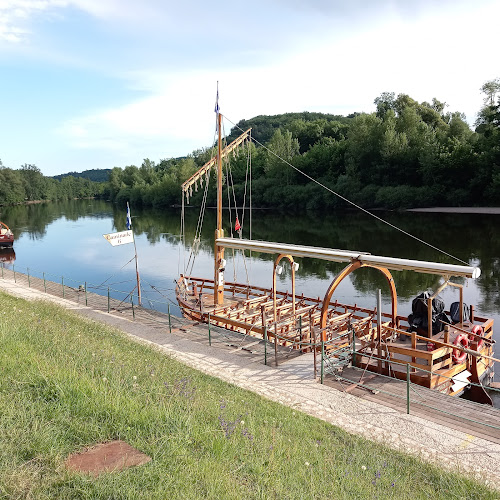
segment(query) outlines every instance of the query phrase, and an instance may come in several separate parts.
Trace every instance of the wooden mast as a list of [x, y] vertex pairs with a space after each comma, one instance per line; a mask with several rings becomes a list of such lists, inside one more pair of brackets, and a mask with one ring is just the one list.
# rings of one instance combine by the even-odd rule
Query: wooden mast
[[[222, 116], [218, 110], [218, 102], [217, 104], [217, 118], [218, 140], [217, 163], [217, 227], [215, 233], [215, 242], [219, 238], [224, 238], [224, 233], [222, 227], [222, 165], [221, 126]], [[225, 265], [224, 256], [224, 247], [220, 246], [215, 243], [215, 262], [214, 285], [214, 305], [221, 305], [224, 299], [223, 295], [224, 291], [224, 269]]]

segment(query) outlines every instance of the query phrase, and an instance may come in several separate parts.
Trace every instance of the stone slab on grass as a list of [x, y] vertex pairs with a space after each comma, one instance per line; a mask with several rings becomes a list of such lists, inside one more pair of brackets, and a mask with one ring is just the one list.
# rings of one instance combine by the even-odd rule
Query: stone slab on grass
[[104, 472], [110, 472], [119, 471], [130, 467], [142, 465], [150, 461], [152, 458], [120, 440], [110, 442], [99, 444], [82, 452], [72, 454], [67, 458], [65, 463], [67, 468], [75, 471], [89, 473], [96, 476]]

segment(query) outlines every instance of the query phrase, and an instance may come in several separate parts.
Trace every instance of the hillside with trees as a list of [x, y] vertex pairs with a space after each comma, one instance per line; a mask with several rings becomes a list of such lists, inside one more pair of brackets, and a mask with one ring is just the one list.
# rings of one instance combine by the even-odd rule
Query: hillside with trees
[[[447, 104], [434, 98], [431, 102], [419, 102], [405, 94], [383, 93], [374, 100], [376, 111], [372, 113], [356, 113], [346, 116], [307, 112], [257, 117], [239, 122], [228, 134], [227, 143], [248, 128], [252, 127], [251, 163], [242, 149], [231, 161], [231, 169], [224, 179], [231, 181], [237, 203], [241, 205], [246, 191], [247, 167], [251, 164], [253, 207], [272, 208], [329, 210], [348, 206], [342, 196], [365, 208], [400, 209], [429, 206], [494, 206], [500, 204], [500, 78], [485, 83], [480, 89], [484, 97], [484, 104], [480, 111], [473, 131], [462, 114], [446, 112]], [[18, 171], [0, 166], [0, 204], [16, 203], [33, 200], [76, 198], [100, 195], [122, 204], [128, 201], [135, 205], [163, 207], [181, 204], [181, 184], [215, 154], [214, 147], [196, 150], [186, 157], [165, 159], [156, 162], [146, 158], [140, 167], [130, 165], [125, 167], [65, 174], [51, 178], [44, 177], [35, 165], [23, 165]], [[211, 182], [207, 195], [208, 206], [216, 203], [215, 182]], [[192, 195], [191, 204], [201, 204], [201, 190]], [[93, 182], [107, 177], [107, 183]], [[227, 182], [223, 198], [227, 201]]]
[[[372, 113], [356, 113], [347, 117], [315, 113], [292, 113], [274, 116], [262, 116], [240, 121], [227, 138], [228, 142], [250, 127], [258, 145], [252, 145], [252, 194], [254, 206], [293, 209], [330, 209], [347, 206], [345, 201], [334, 195], [332, 191], [366, 208], [400, 209], [429, 206], [499, 205], [500, 199], [500, 78], [483, 84], [484, 105], [472, 131], [461, 112], [446, 112], [447, 104], [434, 98], [431, 103], [419, 102], [404, 94], [383, 93], [375, 99], [376, 111]], [[123, 169], [115, 168], [111, 171], [108, 187], [110, 198], [116, 201], [155, 206], [175, 205], [181, 202], [180, 185], [215, 153], [208, 148], [197, 151], [185, 158], [162, 160], [157, 164], [147, 158], [140, 167], [130, 165]], [[241, 203], [244, 195], [247, 161], [246, 153], [241, 151], [231, 162], [231, 176], [237, 201]], [[213, 181], [208, 194], [208, 204], [215, 204], [215, 190]], [[192, 204], [201, 203], [201, 192], [193, 193]]]
[[109, 175], [112, 169], [92, 169], [90, 170], [86, 170], [79, 173], [77, 172], [71, 172], [57, 175], [51, 177], [59, 181], [63, 178], [69, 176], [77, 178], [82, 178], [90, 180], [96, 182], [107, 182], [109, 179]]
[[64, 177], [60, 180], [44, 176], [41, 172], [39, 168], [31, 164], [25, 164], [18, 170], [4, 167], [0, 159], [0, 205], [9, 205], [44, 200], [63, 200], [77, 198], [93, 197], [101, 194], [104, 189], [104, 185], [84, 178], [78, 178], [71, 176]]

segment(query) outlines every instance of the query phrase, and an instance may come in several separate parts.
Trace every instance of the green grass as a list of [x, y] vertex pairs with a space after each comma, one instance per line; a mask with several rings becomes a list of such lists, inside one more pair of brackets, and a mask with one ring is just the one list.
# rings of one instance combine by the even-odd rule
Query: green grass
[[[193, 370], [148, 347], [132, 342], [115, 330], [78, 317], [63, 309], [46, 303], [31, 303], [0, 293], [0, 498], [66, 499], [79, 498], [99, 499], [228, 498], [329, 498], [392, 498], [425, 499], [498, 498], [497, 493], [475, 482], [349, 434], [324, 422]], [[120, 438], [153, 458], [148, 464], [121, 472], [105, 473], [96, 478], [66, 470], [63, 463], [67, 455], [89, 445]]]

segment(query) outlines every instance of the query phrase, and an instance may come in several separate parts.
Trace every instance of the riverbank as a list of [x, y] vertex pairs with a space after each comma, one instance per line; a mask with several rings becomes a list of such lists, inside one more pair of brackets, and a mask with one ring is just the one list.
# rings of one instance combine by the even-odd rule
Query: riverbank
[[[460, 471], [462, 476], [452, 480], [444, 479], [442, 484], [454, 482], [463, 489], [463, 475], [473, 475], [490, 485], [500, 486], [500, 445], [422, 419], [413, 415], [407, 415], [316, 383], [309, 372], [292, 360], [276, 368], [263, 365], [261, 359], [252, 358], [247, 351], [228, 346], [227, 342], [214, 346], [208, 346], [207, 337], [189, 340], [185, 335], [185, 328], [176, 328], [176, 333], [168, 334], [168, 325], [139, 320], [132, 321], [117, 314], [106, 314], [61, 298], [52, 297], [9, 280], [0, 280], [0, 286], [10, 293], [33, 299], [49, 298], [91, 320], [112, 324], [136, 341], [145, 342], [159, 350], [196, 369], [267, 398], [252, 401], [251, 409], [264, 404], [262, 420], [269, 424], [272, 408], [266, 406], [272, 400], [289, 407], [286, 417], [281, 417], [275, 422], [287, 421], [287, 435], [294, 430], [294, 420], [305, 418], [304, 412], [323, 420], [326, 426], [319, 434], [314, 430], [313, 419], [305, 425], [309, 434], [288, 439], [309, 442], [308, 436], [316, 436], [315, 440], [325, 445], [324, 437], [342, 433], [342, 447], [348, 450], [360, 448], [371, 451], [373, 444], [358, 445], [353, 436], [345, 435], [338, 427], [395, 449], [413, 454], [427, 462], [432, 462], [453, 471]], [[374, 475], [382, 469], [378, 459], [364, 469], [359, 457], [355, 458], [356, 468], [349, 465], [355, 455], [342, 452], [347, 463], [339, 462], [328, 472], [323, 468], [330, 459], [322, 455], [310, 461], [311, 451], [309, 446], [306, 454], [302, 455], [303, 464], [298, 466], [307, 469], [313, 463], [345, 494], [330, 471], [358, 475], [364, 482], [371, 467]], [[113, 365], [118, 366], [117, 357], [111, 352], [107, 340], [101, 345], [98, 340], [88, 347], [105, 362], [103, 366], [97, 366], [92, 369], [110, 381]], [[66, 336], [67, 325], [77, 321], [52, 313], [57, 320], [51, 335], [60, 333], [69, 343], [86, 341], [82, 325], [75, 327], [79, 332], [76, 338]], [[16, 305], [13, 313], [2, 317], [2, 330], [10, 335], [16, 322], [20, 318], [37, 325], [32, 316]], [[434, 491], [427, 491], [427, 495], [417, 489], [412, 479], [408, 484], [413, 486], [406, 492], [387, 489], [399, 498], [439, 497], [448, 498], [449, 494], [440, 493], [441, 485]], [[404, 466], [410, 477], [419, 476], [429, 466], [416, 461]], [[258, 430], [269, 438], [269, 442], [259, 442], [259, 446], [269, 450], [269, 446], [276, 450], [272, 435], [268, 437], [269, 425], [263, 425], [267, 430]], [[410, 458], [383, 447], [388, 456], [402, 464]], [[328, 442], [328, 453], [337, 456], [340, 452], [337, 444]], [[247, 409], [233, 406], [234, 418]], [[144, 358], [152, 362], [149, 354], [135, 356], [139, 363]], [[377, 492], [365, 490], [361, 497], [371, 497]], [[126, 437], [127, 433], [121, 427], [115, 436]], [[256, 413], [251, 413], [244, 421], [251, 420], [255, 424]], [[145, 387], [146, 394], [154, 393], [158, 388]], [[300, 444], [294, 442], [293, 450], [302, 453]], [[460, 497], [468, 496], [464, 490], [452, 494]], [[238, 403], [240, 396], [232, 395], [230, 401]], [[237, 469], [241, 462], [227, 464]], [[286, 446], [279, 454], [290, 454]], [[281, 423], [274, 432], [282, 432]], [[397, 471], [398, 481], [404, 477]], [[282, 467], [289, 468], [289, 463], [282, 463]], [[211, 428], [210, 433], [221, 431]], [[138, 370], [139, 366], [134, 365], [131, 369]], [[424, 483], [430, 484], [426, 475]], [[375, 484], [382, 484], [374, 477]], [[197, 371], [192, 377], [200, 377]], [[496, 498], [485, 494], [484, 498]], [[316, 478], [316, 470], [311, 477]]]
[[475, 214], [500, 215], [500, 207], [430, 207], [426, 208], [421, 208], [409, 209], [406, 211], [413, 212], [419, 212], [442, 213], [452, 213], [471, 214]]

